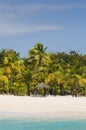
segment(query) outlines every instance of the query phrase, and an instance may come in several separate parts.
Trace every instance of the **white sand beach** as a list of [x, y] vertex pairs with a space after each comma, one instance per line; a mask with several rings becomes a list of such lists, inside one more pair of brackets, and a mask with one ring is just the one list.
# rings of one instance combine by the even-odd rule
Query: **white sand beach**
[[86, 117], [86, 97], [80, 97], [64, 96], [59, 96], [53, 97], [55, 96], [41, 97], [36, 97], [22, 96], [18, 96], [4, 95], [0, 95], [0, 113], [19, 113], [21, 114], [26, 113], [26, 115], [29, 114], [33, 114], [33, 115], [37, 114], [39, 116], [40, 114], [57, 115], [61, 116], [64, 115], [77, 116], [81, 117], [82, 116]]

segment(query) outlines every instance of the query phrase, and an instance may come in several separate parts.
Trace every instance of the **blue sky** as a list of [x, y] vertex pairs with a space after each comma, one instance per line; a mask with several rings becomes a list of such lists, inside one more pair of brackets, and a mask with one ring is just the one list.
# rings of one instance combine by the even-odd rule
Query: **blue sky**
[[21, 57], [27, 57], [28, 51], [30, 48], [34, 46], [34, 44], [39, 42], [43, 43], [44, 47], [48, 47], [47, 51], [54, 52], [61, 52], [63, 51], [68, 52], [71, 50], [75, 50], [80, 53], [86, 54], [86, 0], [0, 0], [0, 49], [5, 48], [9, 49], [13, 49], [18, 52], [20, 52]]

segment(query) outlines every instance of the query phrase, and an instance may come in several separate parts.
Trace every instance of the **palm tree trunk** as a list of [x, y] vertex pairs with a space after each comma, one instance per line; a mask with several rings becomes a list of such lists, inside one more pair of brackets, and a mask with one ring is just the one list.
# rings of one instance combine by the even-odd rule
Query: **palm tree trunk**
[[9, 93], [12, 94], [12, 83], [13, 85], [12, 80], [12, 74], [11, 72], [10, 79], [10, 84]]

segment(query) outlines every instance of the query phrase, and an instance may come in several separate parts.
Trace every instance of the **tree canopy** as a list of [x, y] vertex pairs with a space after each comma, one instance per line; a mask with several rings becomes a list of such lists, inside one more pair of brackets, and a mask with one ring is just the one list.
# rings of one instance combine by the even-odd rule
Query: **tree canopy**
[[[49, 86], [49, 94], [52, 95], [65, 95], [82, 96], [86, 96], [86, 55], [84, 54], [85, 55], [80, 54], [73, 50], [68, 53], [64, 52], [57, 52], [53, 53], [47, 52], [47, 47], [44, 47], [42, 43], [36, 43], [28, 52], [28, 58], [20, 58], [20, 55], [15, 50], [9, 49], [2, 49], [0, 52], [0, 92], [1, 94], [5, 94], [24, 95], [30, 95], [30, 93], [34, 94], [34, 90], [36, 86], [40, 83], [43, 83]], [[43, 93], [43, 90], [40, 90], [40, 93]]]

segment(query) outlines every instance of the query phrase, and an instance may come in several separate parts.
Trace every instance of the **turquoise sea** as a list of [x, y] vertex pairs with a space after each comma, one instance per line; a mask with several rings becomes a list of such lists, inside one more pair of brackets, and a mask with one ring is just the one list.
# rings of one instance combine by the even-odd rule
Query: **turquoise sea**
[[86, 130], [86, 119], [46, 119], [48, 120], [44, 119], [38, 119], [34, 118], [36, 119], [26, 118], [1, 118], [0, 121], [0, 130]]

